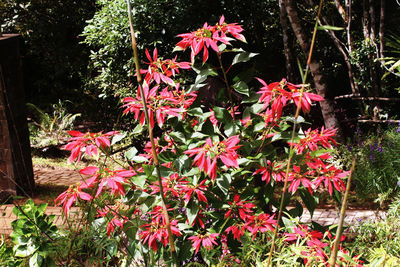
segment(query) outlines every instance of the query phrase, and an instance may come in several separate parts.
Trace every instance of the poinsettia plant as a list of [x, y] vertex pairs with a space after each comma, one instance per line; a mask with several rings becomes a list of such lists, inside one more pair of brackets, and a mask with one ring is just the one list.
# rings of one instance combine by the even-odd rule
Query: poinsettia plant
[[[287, 217], [301, 216], [305, 206], [312, 214], [316, 206], [319, 192], [326, 190], [332, 195], [345, 189], [344, 182], [348, 173], [334, 165], [330, 153], [336, 143], [334, 139], [336, 129], [312, 129], [307, 126], [303, 117], [291, 114], [297, 106], [304, 113], [309, 112], [314, 102], [323, 101], [322, 97], [313, 93], [306, 84], [296, 85], [284, 80], [268, 83], [259, 78], [249, 79], [247, 71], [235, 73], [232, 66], [248, 61], [257, 54], [233, 47], [236, 42], [246, 42], [242, 27], [236, 23], [226, 23], [223, 15], [216, 25], [205, 24], [196, 31], [177, 35], [182, 39], [178, 42], [175, 51], [191, 49], [190, 62], [180, 62], [176, 59], [162, 59], [155, 48], [151, 56], [149, 50], [145, 51], [148, 67], [137, 72], [146, 76], [140, 81], [136, 93], [121, 100], [123, 113], [139, 123], [134, 132], [151, 133], [149, 141], [141, 147], [131, 149], [124, 154], [124, 161], [118, 169], [111, 168], [113, 146], [125, 136], [116, 131], [104, 133], [81, 133], [71, 130], [71, 142], [64, 147], [71, 152], [70, 161], [77, 162], [83, 157], [95, 157], [99, 166], [88, 166], [80, 171], [84, 181], [60, 195], [56, 204], [62, 205], [67, 216], [72, 206], [86, 203], [95, 214], [87, 217], [107, 223], [106, 234], [127, 239], [128, 247], [120, 248], [132, 257], [147, 259], [142, 253], [151, 253], [153, 259], [163, 258], [164, 262], [173, 262], [178, 265], [191, 260], [197, 260], [209, 264], [229, 260], [233, 264], [241, 264], [236, 254], [247, 242], [267, 236], [267, 243], [278, 224], [279, 195], [285, 180], [289, 185], [288, 192], [284, 196], [283, 208]], [[298, 236], [307, 236], [308, 249], [303, 253], [314, 253], [320, 262], [326, 262], [328, 253], [323, 252], [322, 233], [308, 232], [308, 228], [293, 226], [291, 232], [279, 231], [279, 235], [289, 243], [294, 242]], [[211, 106], [197, 97], [197, 91], [203, 87], [210, 75], [220, 79], [225, 87], [213, 94], [221, 96], [219, 105]], [[198, 74], [193, 84], [178, 82], [179, 73], [192, 70]], [[212, 54], [219, 64], [213, 68], [210, 58]], [[197, 58], [202, 51], [200, 63]], [[157, 129], [154, 137], [152, 129]], [[291, 136], [294, 128], [296, 135]], [[150, 126], [146, 131], [145, 124]]]

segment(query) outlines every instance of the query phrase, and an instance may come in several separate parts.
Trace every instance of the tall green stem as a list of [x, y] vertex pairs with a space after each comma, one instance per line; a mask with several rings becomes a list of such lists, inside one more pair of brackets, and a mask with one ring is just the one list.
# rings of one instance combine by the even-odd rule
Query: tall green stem
[[342, 202], [340, 218], [339, 224], [337, 229], [336, 234], [334, 245], [334, 247], [331, 253], [329, 261], [329, 265], [330, 267], [334, 267], [336, 264], [337, 255], [340, 242], [340, 238], [342, 233], [342, 231], [347, 205], [348, 195], [350, 190], [351, 180], [354, 172], [356, 161], [356, 156], [353, 160], [350, 175], [348, 179], [345, 193]]
[[[301, 108], [301, 101], [302, 101], [305, 84], [309, 71], [309, 66], [311, 61], [314, 45], [316, 39], [316, 35], [318, 23], [318, 20], [320, 16], [322, 8], [323, 0], [320, 0], [320, 2], [317, 17], [315, 23], [311, 45], [308, 56], [306, 69], [305, 73], [303, 77], [302, 86], [300, 91], [300, 95], [295, 115], [291, 138], [291, 143], [294, 143], [295, 133], [296, 133], [297, 121]], [[285, 179], [281, 197], [277, 221], [277, 224], [274, 231], [272, 242], [266, 266], [271, 266], [272, 255], [275, 248], [275, 244], [279, 227], [280, 221], [282, 217], [284, 201], [284, 198], [287, 191], [288, 183], [288, 178], [292, 160], [294, 152], [293, 146], [290, 146], [289, 155], [285, 175]]]
[[170, 250], [172, 258], [176, 266], [180, 265], [179, 264], [176, 252], [173, 235], [172, 234], [170, 222], [163, 189], [159, 162], [152, 128], [150, 124], [148, 109], [143, 89], [143, 81], [140, 72], [140, 67], [138, 54], [137, 49], [135, 34], [132, 21], [131, 8], [129, 0], [127, 0], [127, 4], [129, 21], [130, 32], [131, 34], [132, 48], [134, 56], [136, 75], [139, 88], [142, 100], [142, 104], [144, 109], [145, 118], [148, 129], [151, 144], [153, 159], [153, 163], [155, 167], [160, 190], [160, 193], [163, 211], [165, 219], [166, 226], [168, 233], [168, 237], [170, 246]]

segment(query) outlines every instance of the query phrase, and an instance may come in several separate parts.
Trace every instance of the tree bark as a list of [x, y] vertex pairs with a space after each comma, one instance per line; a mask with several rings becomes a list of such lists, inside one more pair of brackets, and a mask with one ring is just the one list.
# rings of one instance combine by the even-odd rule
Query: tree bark
[[376, 22], [375, 17], [375, 13], [374, 0], [369, 0], [369, 6], [370, 24], [370, 38], [373, 43], [375, 43], [376, 33], [375, 35]]
[[369, 33], [369, 21], [368, 10], [366, 4], [366, 0], [363, 0], [363, 17], [362, 21], [363, 29], [364, 38], [365, 40], [369, 39], [370, 34]]
[[[334, 104], [333, 100], [329, 98], [328, 93], [328, 88], [326, 83], [323, 78], [323, 72], [322, 74], [320, 63], [313, 58], [309, 66], [311, 74], [312, 74], [317, 93], [326, 100], [319, 102], [321, 110], [325, 125], [325, 127], [329, 128], [333, 127], [338, 129], [338, 139], [344, 140], [341, 133], [340, 126], [335, 114], [334, 109]], [[292, 28], [301, 47], [304, 53], [308, 54], [310, 48], [310, 44], [305, 32], [301, 24], [295, 5], [295, 1], [291, 0], [284, 0], [286, 11], [288, 15]]]
[[380, 47], [379, 50], [380, 50], [379, 57], [382, 58], [384, 57], [383, 53], [384, 47], [384, 28], [385, 10], [385, 0], [381, 0], [380, 9], [380, 17], [379, 34]]
[[282, 29], [282, 35], [283, 39], [284, 51], [286, 62], [286, 77], [289, 81], [294, 83], [295, 81], [294, 66], [294, 62], [292, 50], [290, 45], [288, 44], [290, 43], [289, 38], [289, 33], [288, 31], [289, 29], [287, 21], [287, 15], [285, 7], [284, 2], [283, 0], [279, 0], [280, 14], [280, 22]]

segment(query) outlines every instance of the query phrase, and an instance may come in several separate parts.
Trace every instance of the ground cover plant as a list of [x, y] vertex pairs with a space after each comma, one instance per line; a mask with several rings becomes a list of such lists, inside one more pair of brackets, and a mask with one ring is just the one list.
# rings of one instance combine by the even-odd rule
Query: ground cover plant
[[[85, 178], [78, 184], [71, 186], [56, 199], [56, 204], [62, 206], [66, 217], [70, 216], [72, 206], [77, 205], [84, 211], [80, 227], [92, 235], [84, 239], [96, 245], [91, 255], [77, 253], [92, 264], [109, 265], [122, 265], [134, 262], [153, 267], [157, 262], [167, 265], [222, 265], [238, 266], [280, 264], [327, 265], [333, 246], [332, 229], [303, 225], [294, 219], [303, 213], [303, 205], [313, 214], [320, 192], [326, 190], [331, 195], [336, 195], [345, 190], [345, 180], [349, 173], [335, 165], [330, 154], [336, 144], [334, 138], [336, 130], [332, 128], [312, 129], [299, 114], [309, 112], [313, 104], [324, 99], [313, 93], [307, 84], [296, 85], [284, 80], [267, 83], [239, 67], [257, 55], [234, 47], [235, 42], [246, 42], [242, 27], [236, 23], [227, 23], [223, 15], [216, 24], [205, 24], [195, 31], [178, 35], [180, 39], [174, 50], [181, 51], [191, 50], [190, 62], [180, 62], [177, 57], [163, 60], [156, 49], [146, 52], [146, 68], [140, 69], [134, 41], [137, 84], [130, 95], [121, 100], [122, 113], [139, 122], [133, 132], [150, 136], [142, 148], [133, 147], [126, 152], [123, 161], [111, 157], [115, 145], [126, 137], [126, 133], [115, 131], [97, 133], [68, 131], [72, 138], [64, 148], [71, 151], [69, 161], [76, 163], [87, 157], [95, 159], [98, 163], [79, 170]], [[216, 102], [204, 101], [197, 96], [209, 77], [221, 79], [223, 86], [213, 93]], [[341, 246], [336, 263], [344, 265], [360, 265], [359, 257]], [[197, 75], [194, 85], [178, 80], [180, 72], [193, 70]], [[294, 201], [295, 208], [288, 210], [288, 204], [295, 194], [303, 201]], [[119, 164], [120, 168], [112, 168], [110, 162]], [[275, 196], [283, 193], [281, 200]]]

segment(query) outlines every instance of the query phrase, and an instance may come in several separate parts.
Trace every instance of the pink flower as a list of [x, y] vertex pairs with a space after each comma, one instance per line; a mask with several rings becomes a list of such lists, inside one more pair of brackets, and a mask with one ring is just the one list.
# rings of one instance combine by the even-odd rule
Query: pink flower
[[184, 69], [191, 69], [191, 66], [189, 62], [176, 62], [176, 57], [173, 59], [169, 59], [163, 60], [158, 58], [157, 48], [155, 48], [153, 52], [153, 57], [151, 57], [149, 52], [146, 48], [145, 52], [148, 59], [150, 63], [145, 63], [149, 65], [148, 70], [141, 70], [141, 73], [146, 73], [145, 80], [149, 84], [154, 80], [158, 84], [163, 82], [169, 85], [174, 86], [175, 84], [173, 80], [169, 77], [173, 77], [177, 74], [179, 74], [179, 68]]
[[225, 218], [231, 217], [232, 211], [236, 211], [239, 213], [239, 217], [243, 220], [246, 221], [247, 217], [252, 216], [249, 214], [253, 213], [253, 210], [252, 209], [256, 207], [254, 204], [248, 201], [244, 201], [240, 199], [240, 196], [236, 194], [234, 197], [233, 202], [232, 201], [228, 201], [228, 205], [230, 205], [230, 206], [229, 210], [225, 213]]
[[310, 149], [312, 151], [318, 150], [318, 145], [320, 145], [325, 148], [332, 148], [332, 144], [336, 145], [336, 141], [332, 138], [334, 137], [336, 133], [336, 129], [332, 128], [328, 129], [324, 129], [324, 127], [322, 127], [320, 131], [317, 129], [313, 130], [312, 131], [310, 127], [304, 134], [306, 136], [298, 141], [299, 142], [291, 143], [289, 141], [289, 145], [293, 146], [296, 151], [297, 154], [301, 154], [306, 148]]
[[116, 227], [119, 227], [121, 230], [128, 219], [126, 216], [120, 214], [119, 209], [120, 211], [120, 207], [119, 205], [116, 205], [112, 206], [107, 206], [103, 209], [99, 209], [98, 212], [98, 216], [101, 217], [108, 217], [108, 215], [112, 215], [112, 219], [107, 223], [107, 234], [110, 239], [110, 235], [114, 232]]
[[339, 191], [345, 191], [345, 185], [343, 179], [349, 175], [350, 171], [344, 171], [339, 169], [332, 165], [327, 165], [320, 159], [318, 158], [308, 162], [306, 164], [312, 169], [314, 173], [317, 177], [312, 183], [317, 187], [323, 184], [325, 188], [328, 188], [328, 191], [332, 196], [333, 192], [333, 187]]
[[203, 50], [203, 64], [208, 58], [208, 48], [210, 47], [217, 53], [219, 53], [218, 43], [222, 43], [228, 45], [230, 44], [228, 40], [227, 34], [231, 35], [235, 38], [241, 41], [245, 42], [244, 36], [239, 33], [243, 31], [241, 26], [235, 23], [229, 24], [225, 23], [225, 19], [223, 15], [219, 21], [219, 23], [214, 26], [211, 26], [206, 23], [202, 27], [195, 31], [188, 33], [180, 34], [177, 36], [183, 38], [177, 45], [178, 48], [185, 50], [189, 47], [191, 48], [191, 61], [194, 62], [194, 57], [198, 54]]
[[274, 215], [270, 215], [263, 213], [257, 216], [252, 216], [247, 218], [246, 227], [246, 228], [253, 236], [253, 240], [255, 239], [258, 232], [264, 233], [265, 232], [270, 231], [274, 231], [274, 225], [276, 225], [276, 221], [277, 220], [273, 219]]
[[187, 183], [183, 184], [179, 184], [178, 186], [184, 196], [184, 200], [187, 204], [190, 201], [192, 194], [197, 196], [198, 201], [202, 201], [206, 203], [208, 203], [207, 198], [206, 199], [204, 192], [208, 189], [206, 188], [208, 187], [203, 184], [207, 181], [205, 180], [204, 180], [198, 184], [199, 185], [194, 186]]
[[285, 176], [285, 174], [283, 170], [282, 169], [282, 165], [276, 164], [276, 162], [272, 162], [269, 160], [267, 160], [267, 166], [265, 167], [259, 166], [259, 169], [254, 172], [253, 175], [260, 174], [262, 174], [262, 180], [269, 184], [271, 177], [276, 181], [283, 181]]
[[[144, 82], [143, 89], [147, 107], [149, 111], [150, 126], [154, 128], [154, 115], [159, 126], [162, 127], [167, 117], [177, 117], [182, 119], [188, 108], [194, 101], [196, 97], [196, 93], [187, 93], [183, 90], [180, 89], [180, 84], [176, 84], [173, 90], [166, 86], [160, 93], [158, 84], [150, 90], [148, 85]], [[136, 98], [132, 97], [128, 97], [124, 98], [122, 107], [125, 108], [123, 112], [124, 115], [128, 113], [134, 113], [134, 118], [144, 125], [145, 121], [145, 115], [140, 92], [139, 90]]]
[[[157, 241], [164, 245], [164, 247], [166, 247], [168, 243], [168, 238], [169, 236], [168, 231], [166, 227], [165, 222], [161, 221], [152, 221], [151, 223], [142, 225], [141, 228], [142, 228], [140, 232], [139, 231], [140, 238], [144, 244], [145, 243], [147, 242], [149, 246], [153, 251], [157, 251]], [[172, 234], [177, 236], [181, 236], [180, 230], [176, 227], [178, 223], [178, 221], [173, 219], [170, 223], [171, 230]]]
[[[151, 219], [151, 223], [142, 225], [139, 234], [141, 239], [143, 243], [147, 242], [149, 246], [153, 251], [157, 251], [157, 241], [161, 242], [166, 248], [168, 241], [168, 236], [169, 238], [168, 230], [166, 227], [166, 221], [161, 206], [155, 206], [150, 214], [153, 215]], [[170, 222], [171, 233], [177, 236], [181, 236], [180, 230], [176, 227], [178, 223], [177, 219]], [[172, 210], [171, 208], [167, 210]]]
[[228, 167], [233, 167], [238, 168], [238, 164], [237, 162], [238, 156], [236, 150], [241, 146], [237, 146], [240, 140], [237, 135], [235, 135], [223, 141], [216, 143], [212, 142], [211, 138], [208, 138], [204, 146], [200, 148], [196, 148], [190, 149], [184, 152], [185, 154], [189, 154], [189, 157], [195, 156], [193, 165], [199, 166], [199, 169], [205, 172], [209, 175], [212, 180], [215, 180], [217, 173], [217, 159], [219, 159]]
[[78, 131], [67, 131], [72, 137], [69, 143], [63, 147], [63, 149], [72, 151], [68, 160], [71, 162], [75, 161], [77, 158], [77, 162], [79, 162], [81, 158], [83, 150], [89, 157], [98, 155], [98, 148], [102, 149], [104, 150], [110, 146], [110, 138], [114, 135], [118, 134], [118, 131], [114, 131], [108, 132], [104, 134], [102, 132], [94, 133], [86, 132], [88, 133], [82, 133]]
[[225, 232], [230, 233], [228, 232], [232, 232], [233, 235], [235, 239], [237, 239], [239, 242], [244, 233], [244, 230], [246, 230], [246, 226], [245, 223], [237, 223], [233, 225], [226, 228]]
[[313, 184], [308, 180], [307, 175], [309, 173], [302, 174], [299, 166], [293, 165], [293, 171], [289, 173], [288, 181], [291, 181], [291, 183], [288, 190], [290, 193], [291, 191], [293, 195], [295, 193], [300, 185], [302, 185], [306, 188], [307, 188], [311, 195], [313, 192]]
[[216, 233], [207, 233], [203, 235], [202, 234], [198, 234], [190, 237], [187, 239], [191, 240], [193, 248], [195, 248], [195, 253], [196, 255], [201, 246], [209, 250], [213, 248], [213, 245], [218, 245], [216, 241], [215, 242], [216, 237], [220, 234]]
[[82, 186], [79, 182], [78, 184], [74, 186], [70, 186], [66, 191], [62, 193], [56, 198], [55, 203], [58, 206], [62, 204], [63, 206], [64, 213], [67, 217], [68, 216], [70, 209], [74, 202], [78, 201], [78, 197], [82, 199], [87, 201], [92, 200], [92, 196], [87, 193], [83, 192], [82, 193], [82, 189], [86, 188], [86, 186]]
[[111, 193], [116, 195], [118, 191], [121, 195], [125, 195], [125, 190], [122, 184], [125, 182], [126, 178], [131, 177], [136, 175], [135, 171], [131, 170], [119, 169], [121, 170], [112, 171], [107, 168], [101, 170], [96, 167], [90, 166], [80, 170], [80, 173], [86, 175], [94, 175], [86, 181], [87, 186], [92, 186], [96, 183], [98, 183], [98, 189], [96, 193], [95, 198], [97, 198], [102, 191], [105, 185], [111, 189]]

